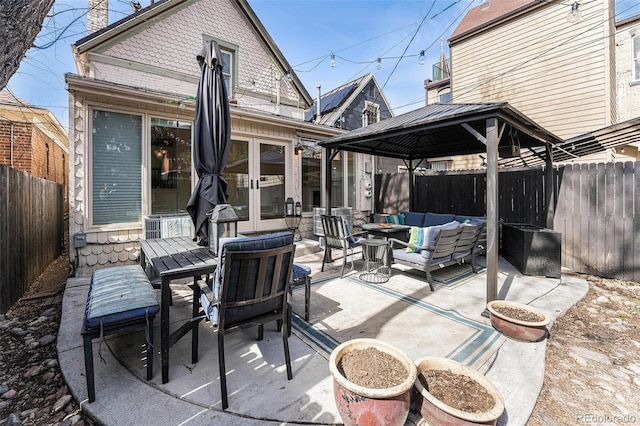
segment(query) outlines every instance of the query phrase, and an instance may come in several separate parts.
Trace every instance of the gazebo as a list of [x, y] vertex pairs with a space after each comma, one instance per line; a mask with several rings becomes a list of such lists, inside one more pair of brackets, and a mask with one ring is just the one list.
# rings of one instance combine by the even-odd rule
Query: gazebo
[[[319, 144], [324, 148], [325, 170], [324, 201], [325, 211], [331, 211], [331, 161], [341, 150], [401, 159], [409, 170], [409, 206], [411, 211], [413, 200], [414, 171], [423, 160], [440, 157], [473, 154], [486, 154], [487, 204], [486, 208], [487, 224], [487, 302], [497, 298], [498, 254], [498, 159], [518, 157], [521, 149], [526, 148], [546, 163], [545, 185], [549, 188], [555, 188], [552, 166], [554, 146], [562, 140], [543, 128], [505, 102], [465, 104], [432, 104], [404, 114], [324, 140]], [[547, 226], [552, 227], [553, 212], [556, 195], [553, 191], [547, 191]]]

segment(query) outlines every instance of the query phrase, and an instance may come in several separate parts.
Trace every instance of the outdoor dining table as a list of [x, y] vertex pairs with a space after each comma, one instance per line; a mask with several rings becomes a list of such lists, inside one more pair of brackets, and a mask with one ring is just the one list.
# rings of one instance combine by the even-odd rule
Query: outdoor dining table
[[387, 240], [391, 238], [395, 238], [404, 241], [408, 241], [407, 234], [411, 227], [407, 225], [392, 224], [384, 223], [369, 223], [361, 225], [362, 231], [366, 231], [369, 236], [379, 237]]
[[[192, 359], [192, 363], [197, 363], [198, 331], [199, 318], [198, 289], [197, 280], [204, 275], [212, 274], [217, 266], [217, 259], [214, 253], [206, 247], [198, 246], [190, 237], [177, 237], [173, 238], [165, 238], [140, 240], [141, 254], [140, 261], [143, 268], [150, 262], [157, 276], [161, 278], [161, 325], [161, 348], [162, 384], [167, 383], [169, 378], [169, 349], [187, 333], [192, 331]], [[171, 298], [170, 281], [193, 277], [193, 297], [192, 318], [170, 334], [169, 309]]]

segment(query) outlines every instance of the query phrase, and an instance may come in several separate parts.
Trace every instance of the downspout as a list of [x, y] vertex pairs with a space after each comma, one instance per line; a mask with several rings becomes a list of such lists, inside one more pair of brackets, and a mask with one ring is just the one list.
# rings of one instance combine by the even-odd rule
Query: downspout
[[10, 127], [10, 163], [12, 168], [16, 168], [14, 166], [14, 124], [15, 123], [11, 122]]
[[320, 118], [321, 104], [320, 106], [321, 100], [321, 86], [319, 83], [316, 87], [317, 89], [317, 93], [316, 112], [316, 124], [320, 124]]

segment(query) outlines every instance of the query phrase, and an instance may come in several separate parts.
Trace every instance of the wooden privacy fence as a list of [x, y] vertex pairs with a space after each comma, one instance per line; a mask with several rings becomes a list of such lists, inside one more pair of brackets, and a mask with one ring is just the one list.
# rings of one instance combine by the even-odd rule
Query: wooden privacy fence
[[[640, 282], [640, 163], [635, 162], [619, 163], [581, 164], [554, 167], [557, 197], [553, 219], [553, 230], [562, 233], [562, 265], [576, 272]], [[469, 215], [486, 215], [486, 175], [483, 170], [446, 172], [428, 171], [416, 177], [414, 189], [414, 210]], [[544, 176], [544, 168], [500, 170], [498, 186], [499, 191], [498, 212], [500, 221], [508, 223], [527, 223], [547, 227]], [[408, 173], [376, 175], [376, 212], [397, 212], [409, 209], [408, 188]]]
[[63, 242], [63, 199], [62, 186], [53, 182], [37, 178], [0, 164], [0, 313], [4, 313], [20, 298], [39, 275], [45, 270], [48, 265], [60, 255]]

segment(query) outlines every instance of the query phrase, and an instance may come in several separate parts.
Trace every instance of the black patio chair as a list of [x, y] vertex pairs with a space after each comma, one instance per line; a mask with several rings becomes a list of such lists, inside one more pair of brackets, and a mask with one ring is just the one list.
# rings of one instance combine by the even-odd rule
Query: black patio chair
[[200, 285], [200, 303], [212, 324], [218, 328], [218, 347], [219, 369], [223, 410], [228, 407], [224, 344], [224, 335], [249, 327], [258, 326], [258, 340], [262, 340], [264, 324], [275, 320], [282, 336], [288, 380], [293, 379], [288, 344], [288, 306], [287, 299], [291, 279], [295, 249], [292, 232], [281, 233], [257, 237], [238, 238], [227, 241], [221, 240], [221, 244], [218, 269], [212, 281]]

